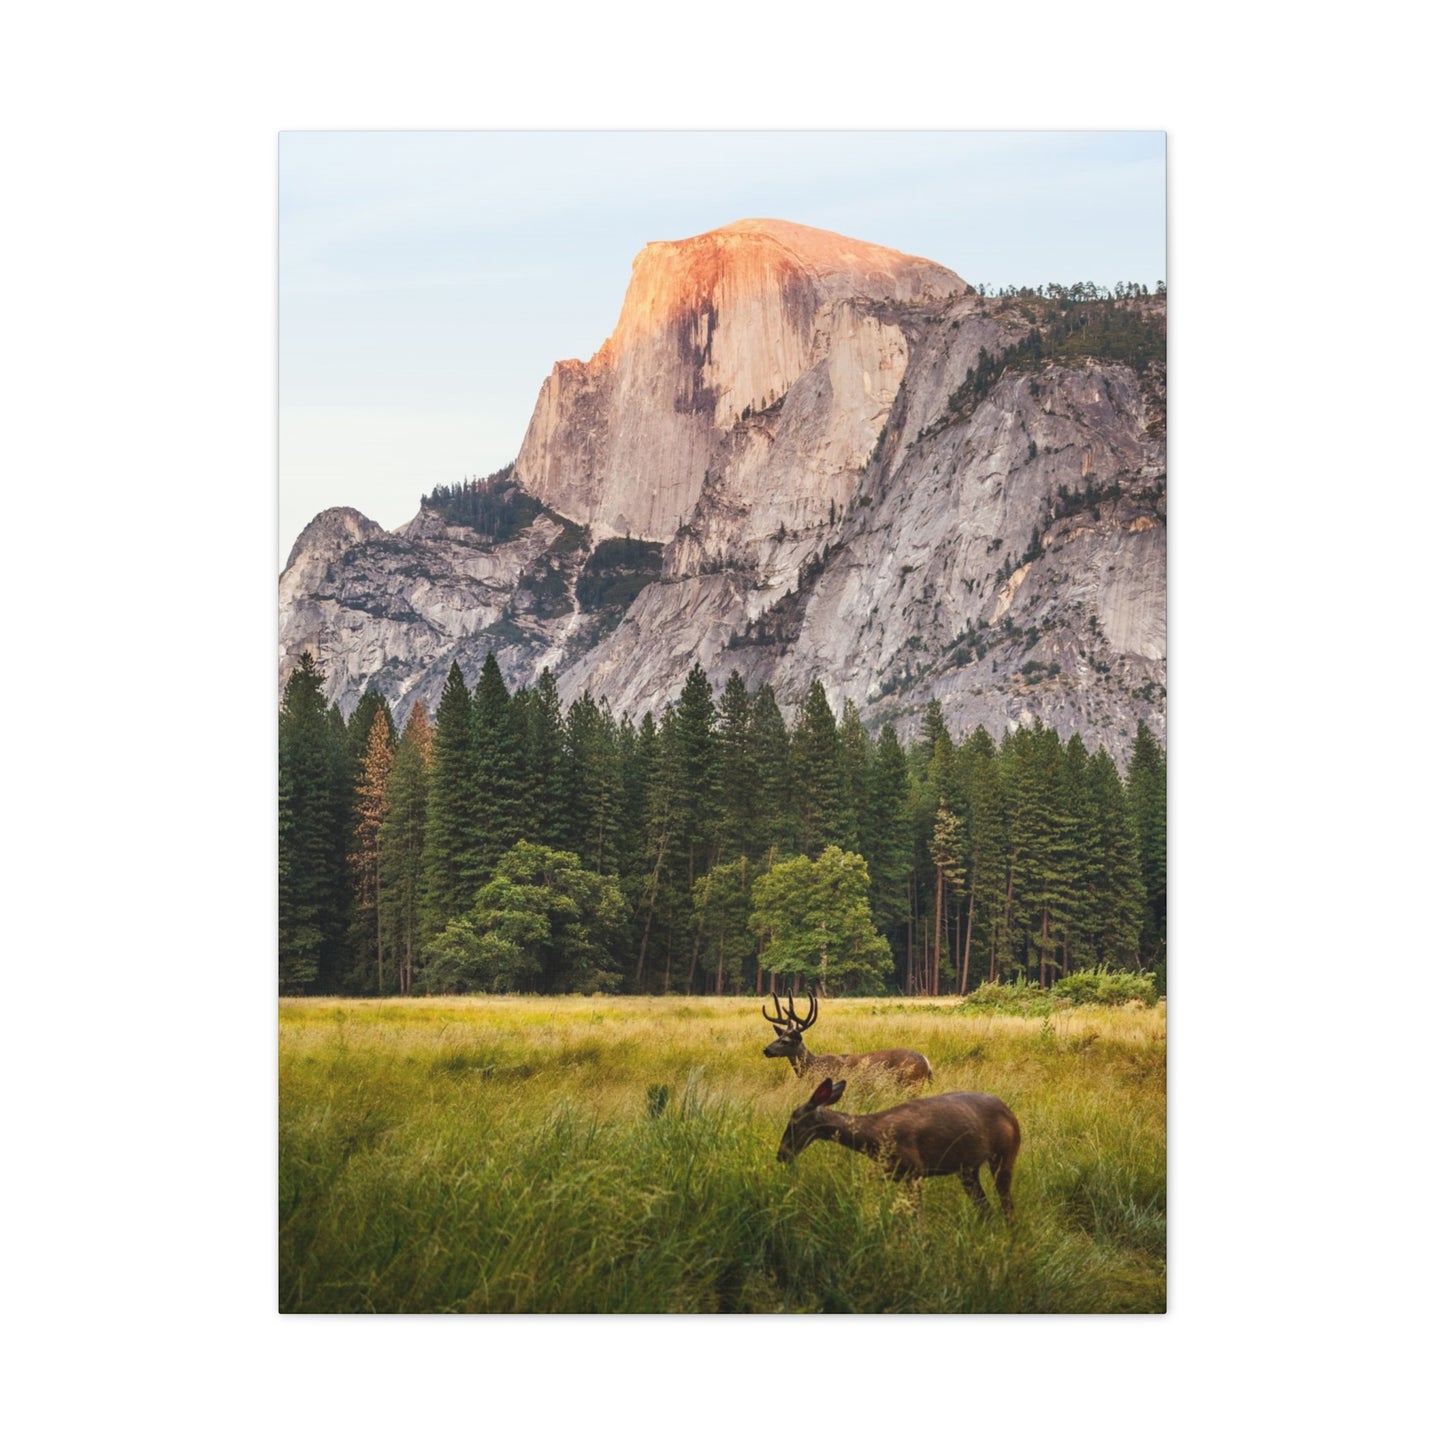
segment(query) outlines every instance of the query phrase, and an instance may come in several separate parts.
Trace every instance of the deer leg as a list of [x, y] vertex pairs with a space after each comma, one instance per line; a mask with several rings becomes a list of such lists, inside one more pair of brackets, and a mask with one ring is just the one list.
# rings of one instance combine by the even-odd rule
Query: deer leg
[[959, 1178], [964, 1191], [982, 1213], [986, 1213], [989, 1207], [987, 1197], [981, 1185], [978, 1165], [960, 1171]]
[[996, 1158], [990, 1162], [995, 1185], [1005, 1217], [1011, 1221], [1013, 1217], [1013, 1204], [1011, 1196], [1011, 1184], [1013, 1169], [1013, 1159]]

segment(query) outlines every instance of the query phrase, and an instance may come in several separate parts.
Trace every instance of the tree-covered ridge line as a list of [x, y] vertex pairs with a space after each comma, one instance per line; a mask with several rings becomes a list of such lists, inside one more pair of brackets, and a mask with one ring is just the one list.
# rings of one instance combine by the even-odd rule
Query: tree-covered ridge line
[[1047, 986], [1088, 969], [1151, 972], [1165, 984], [1165, 755], [1141, 723], [1125, 778], [1102, 748], [1093, 753], [1036, 722], [995, 741], [982, 727], [955, 741], [933, 701], [918, 739], [905, 750], [891, 724], [871, 738], [851, 702], [836, 717], [816, 680], [789, 725], [767, 684], [750, 693], [735, 671], [718, 697], [697, 666], [674, 703], [635, 724], [585, 693], [563, 712], [552, 672], [510, 694], [490, 654], [473, 691], [454, 664], [433, 720], [418, 704], [399, 733], [384, 699], [369, 691], [347, 721], [324, 701], [324, 677], [308, 653], [286, 684], [279, 724], [280, 991], [379, 994], [476, 990], [754, 993], [775, 987], [933, 995], [1019, 981]]
[[437, 485], [430, 494], [421, 495], [420, 505], [438, 515], [447, 525], [470, 527], [497, 543], [509, 541], [546, 509], [541, 501], [527, 493], [516, 480], [513, 463], [484, 478], [468, 478], [454, 485]]

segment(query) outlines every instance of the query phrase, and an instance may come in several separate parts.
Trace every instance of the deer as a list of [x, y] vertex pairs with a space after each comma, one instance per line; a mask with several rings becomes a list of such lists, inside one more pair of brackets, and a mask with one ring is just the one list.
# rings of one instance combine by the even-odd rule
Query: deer
[[934, 1073], [925, 1055], [913, 1050], [898, 1048], [846, 1055], [812, 1055], [804, 1044], [802, 1034], [816, 1021], [818, 1007], [816, 995], [810, 991], [808, 1016], [800, 1019], [794, 1007], [793, 996], [789, 994], [785, 1012], [775, 992], [771, 996], [775, 1014], [769, 1015], [767, 1005], [763, 1005], [763, 1017], [774, 1027], [777, 1038], [762, 1051], [767, 1058], [787, 1057], [799, 1079], [818, 1072], [836, 1075], [841, 1073], [889, 1075], [904, 1085], [921, 1085], [931, 1081]]
[[847, 1084], [827, 1077], [789, 1119], [778, 1150], [777, 1162], [790, 1163], [815, 1139], [827, 1140], [864, 1154], [882, 1164], [893, 1179], [915, 1185], [920, 1192], [923, 1179], [956, 1174], [966, 1194], [984, 1214], [990, 1205], [980, 1180], [980, 1167], [988, 1164], [1005, 1218], [1013, 1219], [1011, 1180], [1022, 1137], [1019, 1122], [1007, 1105], [993, 1095], [969, 1092], [952, 1092], [915, 1099], [875, 1113], [851, 1115], [834, 1109]]

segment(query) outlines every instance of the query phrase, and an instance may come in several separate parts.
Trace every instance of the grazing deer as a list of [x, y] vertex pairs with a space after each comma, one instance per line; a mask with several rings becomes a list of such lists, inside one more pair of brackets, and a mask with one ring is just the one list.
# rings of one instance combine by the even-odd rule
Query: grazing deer
[[763, 1016], [775, 1029], [776, 1039], [763, 1050], [766, 1058], [784, 1057], [790, 1061], [798, 1078], [820, 1072], [830, 1075], [870, 1072], [876, 1075], [890, 1075], [901, 1084], [921, 1084], [929, 1082], [933, 1076], [931, 1066], [925, 1056], [914, 1050], [898, 1048], [846, 1055], [812, 1055], [802, 1040], [803, 1032], [817, 1020], [817, 995], [809, 994], [809, 1014], [801, 1020], [795, 1012], [792, 994], [788, 996], [786, 1013], [775, 993], [771, 995], [776, 1014], [769, 1015], [767, 1006], [763, 1006]]
[[843, 1093], [846, 1083], [825, 1079], [805, 1104], [794, 1111], [785, 1130], [776, 1159], [788, 1164], [814, 1139], [829, 1140], [869, 1156], [883, 1164], [892, 1178], [920, 1186], [926, 1177], [957, 1175], [965, 1192], [983, 1212], [989, 1207], [980, 1179], [980, 1166], [988, 1163], [1005, 1217], [1012, 1218], [1011, 1179], [1022, 1136], [1019, 1124], [1011, 1110], [997, 1097], [981, 1093], [955, 1092], [919, 1098], [876, 1113], [851, 1115], [832, 1109]]

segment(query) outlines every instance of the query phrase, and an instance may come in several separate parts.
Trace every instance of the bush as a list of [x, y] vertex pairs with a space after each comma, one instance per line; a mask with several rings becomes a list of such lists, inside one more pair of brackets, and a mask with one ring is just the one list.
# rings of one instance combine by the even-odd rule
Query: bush
[[984, 983], [966, 995], [956, 1007], [959, 1012], [967, 1014], [1003, 1014], [1028, 1017], [1043, 1017], [1054, 1011], [1084, 1004], [1119, 1006], [1134, 1003], [1151, 1006], [1159, 1001], [1154, 974], [1142, 974], [1081, 971], [1065, 976], [1045, 992], [1037, 983]]
[[964, 1013], [982, 1013], [1039, 1016], [1047, 1015], [1052, 1007], [1049, 994], [1033, 983], [984, 983], [966, 995], [957, 1006], [958, 1011]]
[[1096, 972], [1085, 971], [1071, 974], [1058, 981], [1050, 992], [1074, 1004], [1094, 1004], [1116, 1006], [1136, 1002], [1149, 1006], [1158, 1002], [1158, 992], [1153, 974], [1110, 973], [1101, 970]]

